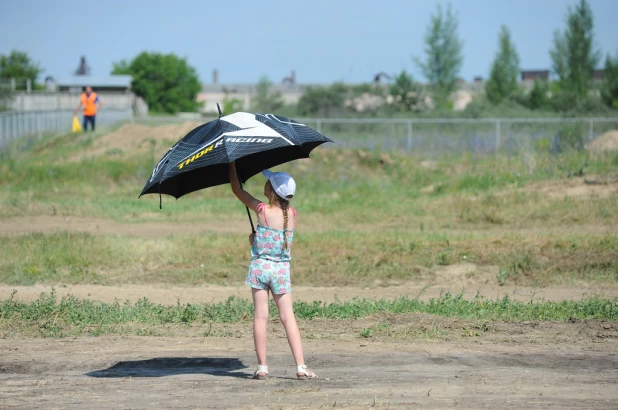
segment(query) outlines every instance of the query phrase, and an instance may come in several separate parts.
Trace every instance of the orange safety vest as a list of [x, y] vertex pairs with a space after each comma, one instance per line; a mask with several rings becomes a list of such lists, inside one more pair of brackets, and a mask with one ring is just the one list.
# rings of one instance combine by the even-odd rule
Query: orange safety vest
[[89, 95], [82, 93], [81, 96], [81, 103], [84, 107], [83, 114], [86, 116], [92, 116], [96, 115], [97, 109], [96, 103], [97, 103], [99, 99], [97, 93], [93, 92]]

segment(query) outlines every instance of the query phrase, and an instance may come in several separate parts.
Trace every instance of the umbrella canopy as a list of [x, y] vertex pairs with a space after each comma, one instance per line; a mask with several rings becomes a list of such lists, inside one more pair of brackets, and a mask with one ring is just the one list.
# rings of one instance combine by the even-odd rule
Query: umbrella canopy
[[333, 141], [307, 126], [288, 118], [272, 114], [257, 114], [238, 112], [206, 123], [194, 129], [170, 148], [156, 166], [140, 195], [152, 193], [170, 195], [177, 198], [194, 191], [213, 186], [229, 183], [228, 164], [235, 160], [238, 175], [241, 183], [265, 169], [296, 159], [307, 158], [312, 150], [323, 143]]

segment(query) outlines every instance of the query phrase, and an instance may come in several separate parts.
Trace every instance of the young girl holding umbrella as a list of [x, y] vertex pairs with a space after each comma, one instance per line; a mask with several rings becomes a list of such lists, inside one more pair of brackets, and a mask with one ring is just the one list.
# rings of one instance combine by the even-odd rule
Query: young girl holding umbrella
[[229, 177], [234, 194], [245, 205], [256, 213], [258, 219], [257, 230], [249, 236], [252, 258], [245, 283], [251, 287], [254, 306], [254, 319], [253, 330], [255, 349], [259, 366], [253, 376], [257, 379], [267, 379], [268, 369], [266, 358], [266, 330], [268, 318], [268, 291], [272, 292], [297, 368], [296, 377], [300, 379], [316, 378], [317, 374], [308, 369], [305, 364], [300, 333], [294, 313], [291, 293], [290, 269], [291, 249], [296, 221], [296, 211], [289, 203], [295, 193], [296, 184], [293, 178], [286, 173], [265, 171], [261, 173], [268, 179], [263, 190], [269, 203], [263, 203], [245, 191], [240, 183], [234, 161], [229, 166]]

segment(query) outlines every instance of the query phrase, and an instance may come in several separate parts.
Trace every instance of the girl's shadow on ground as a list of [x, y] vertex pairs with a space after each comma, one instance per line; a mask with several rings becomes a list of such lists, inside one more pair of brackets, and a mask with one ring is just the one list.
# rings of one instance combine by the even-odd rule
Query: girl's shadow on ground
[[247, 368], [239, 358], [212, 358], [202, 357], [198, 358], [176, 357], [166, 357], [142, 360], [130, 361], [121, 361], [106, 369], [92, 371], [85, 374], [86, 376], [102, 378], [143, 377], [160, 377], [185, 374], [206, 374], [242, 378], [252, 377], [244, 373], [235, 372], [238, 370]]

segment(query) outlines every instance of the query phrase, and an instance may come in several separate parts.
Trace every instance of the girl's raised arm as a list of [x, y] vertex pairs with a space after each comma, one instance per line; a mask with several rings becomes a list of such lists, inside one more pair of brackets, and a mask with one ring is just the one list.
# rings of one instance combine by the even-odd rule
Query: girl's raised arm
[[258, 212], [257, 208], [261, 202], [257, 199], [244, 190], [241, 185], [236, 171], [235, 162], [229, 163], [229, 177], [233, 192], [240, 201], [244, 204], [250, 209], [257, 213]]

